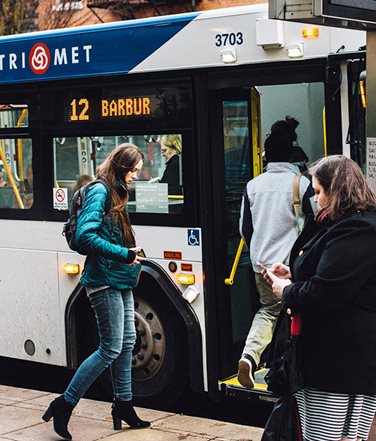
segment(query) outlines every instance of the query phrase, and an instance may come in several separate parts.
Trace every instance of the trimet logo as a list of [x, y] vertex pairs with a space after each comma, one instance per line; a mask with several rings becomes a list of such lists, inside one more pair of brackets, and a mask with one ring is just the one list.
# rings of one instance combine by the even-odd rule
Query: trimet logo
[[[32, 47], [29, 54], [29, 66], [33, 73], [37, 75], [42, 75], [46, 73], [51, 66], [64, 66], [85, 63], [90, 63], [91, 59], [91, 55], [92, 45], [75, 46], [69, 47], [57, 48], [52, 51], [50, 51], [46, 44], [39, 42]], [[27, 56], [25, 52], [16, 53], [12, 52], [7, 54], [0, 54], [0, 71], [7, 71], [23, 70], [27, 68], [26, 62]]]
[[36, 43], [32, 48], [29, 55], [29, 61], [30, 67], [35, 74], [40, 75], [45, 73], [48, 69], [50, 65], [50, 58], [51, 60], [50, 52], [48, 48], [45, 44], [41, 43]]

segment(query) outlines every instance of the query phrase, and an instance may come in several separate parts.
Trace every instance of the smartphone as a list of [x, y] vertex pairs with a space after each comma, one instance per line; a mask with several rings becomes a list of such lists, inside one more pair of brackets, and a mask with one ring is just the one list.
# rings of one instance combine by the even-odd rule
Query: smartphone
[[137, 255], [145, 258], [146, 256], [144, 250], [139, 246], [133, 248], [129, 248], [137, 254]]

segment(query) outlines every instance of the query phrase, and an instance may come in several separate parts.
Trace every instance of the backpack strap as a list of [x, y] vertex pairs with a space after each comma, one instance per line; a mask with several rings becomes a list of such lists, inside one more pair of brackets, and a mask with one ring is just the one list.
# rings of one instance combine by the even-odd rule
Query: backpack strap
[[300, 179], [301, 175], [297, 173], [294, 177], [293, 186], [293, 206], [297, 224], [296, 223], [296, 228], [299, 235], [301, 232], [301, 230], [299, 222], [300, 214], [300, 193], [299, 195]]

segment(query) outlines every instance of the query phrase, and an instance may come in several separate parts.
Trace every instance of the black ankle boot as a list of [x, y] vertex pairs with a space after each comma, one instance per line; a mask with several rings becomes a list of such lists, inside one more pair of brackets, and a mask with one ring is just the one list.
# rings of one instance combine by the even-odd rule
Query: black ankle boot
[[55, 432], [65, 440], [71, 440], [72, 438], [71, 434], [67, 431], [67, 426], [73, 410], [74, 406], [70, 404], [65, 400], [63, 394], [54, 400], [53, 400], [45, 413], [42, 417], [44, 421], [48, 422], [53, 417], [53, 424]]
[[133, 407], [132, 401], [121, 401], [115, 399], [115, 400], [112, 406], [112, 410], [113, 424], [114, 430], [121, 430], [122, 426], [122, 420], [126, 422], [132, 429], [140, 429], [150, 427], [150, 422], [141, 420], [137, 415]]

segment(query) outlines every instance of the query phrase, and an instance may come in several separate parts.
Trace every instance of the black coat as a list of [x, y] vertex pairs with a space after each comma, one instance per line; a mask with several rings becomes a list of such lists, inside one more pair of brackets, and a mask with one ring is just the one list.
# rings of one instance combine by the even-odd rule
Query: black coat
[[282, 304], [284, 309], [290, 308], [293, 314], [300, 311], [303, 321], [302, 346], [303, 374], [305, 386], [316, 388], [323, 391], [343, 393], [376, 394], [376, 211], [362, 212], [354, 212], [346, 215], [341, 218], [318, 229], [313, 222], [309, 223], [296, 242], [291, 252], [290, 263], [294, 283], [283, 290]]
[[162, 177], [160, 181], [162, 183], [168, 183], [168, 195], [182, 195], [182, 187], [180, 184], [180, 161], [178, 155], [173, 155], [166, 163], [166, 167]]

